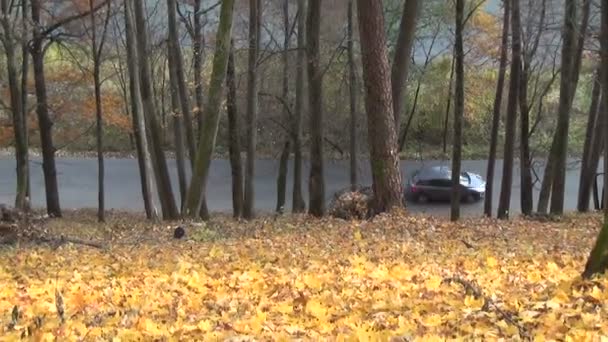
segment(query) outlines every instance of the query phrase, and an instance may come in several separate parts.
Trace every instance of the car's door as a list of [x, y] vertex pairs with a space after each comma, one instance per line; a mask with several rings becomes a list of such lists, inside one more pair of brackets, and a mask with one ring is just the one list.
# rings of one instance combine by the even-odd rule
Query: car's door
[[431, 181], [431, 188], [432, 188], [430, 196], [434, 199], [439, 200], [448, 200], [451, 195], [451, 181], [448, 179], [435, 179]]

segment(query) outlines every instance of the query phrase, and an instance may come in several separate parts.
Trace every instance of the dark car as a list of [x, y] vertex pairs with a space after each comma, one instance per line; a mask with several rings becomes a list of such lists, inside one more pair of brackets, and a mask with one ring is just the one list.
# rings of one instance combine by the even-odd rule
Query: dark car
[[[420, 203], [425, 203], [431, 201], [446, 201], [451, 198], [452, 184], [451, 178], [452, 176], [451, 168], [444, 166], [433, 166], [431, 167], [425, 167], [415, 172], [409, 180], [405, 190], [407, 196], [405, 197]], [[485, 194], [486, 183], [480, 175], [469, 172], [461, 172], [460, 179], [460, 188], [461, 199], [470, 202], [476, 202], [484, 198]]]

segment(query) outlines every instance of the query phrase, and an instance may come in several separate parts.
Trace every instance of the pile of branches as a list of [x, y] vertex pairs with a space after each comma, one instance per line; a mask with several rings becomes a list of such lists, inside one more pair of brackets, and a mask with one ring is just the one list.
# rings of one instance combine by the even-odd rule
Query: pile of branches
[[57, 237], [52, 236], [47, 230], [44, 223], [48, 219], [48, 215], [39, 215], [30, 211], [25, 212], [14, 208], [10, 208], [0, 203], [0, 246], [5, 245], [13, 245], [19, 242], [27, 242], [40, 244], [43, 243], [48, 243], [55, 247], [59, 246], [66, 243], [80, 244], [96, 248], [105, 248], [100, 243], [61, 236]]
[[354, 189], [350, 188], [341, 190], [335, 193], [329, 207], [329, 213], [331, 216], [346, 220], [362, 220], [370, 218], [372, 215], [373, 191], [372, 187], [358, 187]]

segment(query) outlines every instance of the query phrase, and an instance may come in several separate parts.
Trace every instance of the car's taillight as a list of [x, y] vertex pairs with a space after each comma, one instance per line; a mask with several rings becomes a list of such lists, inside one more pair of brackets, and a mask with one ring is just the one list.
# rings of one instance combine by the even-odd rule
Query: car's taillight
[[411, 192], [414, 193], [418, 191], [418, 190], [415, 184], [412, 184], [410, 190], [411, 188]]

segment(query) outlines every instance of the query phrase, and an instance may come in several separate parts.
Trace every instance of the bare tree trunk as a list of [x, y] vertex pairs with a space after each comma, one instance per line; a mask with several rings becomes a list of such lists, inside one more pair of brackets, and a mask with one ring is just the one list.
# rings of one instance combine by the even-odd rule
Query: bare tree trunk
[[509, 92], [505, 133], [505, 144], [504, 151], [503, 172], [501, 186], [501, 190], [497, 215], [499, 219], [508, 219], [509, 215], [513, 175], [514, 145], [517, 115], [517, 108], [520, 83], [521, 61], [521, 36], [520, 13], [520, 0], [512, 0], [511, 16], [512, 36], [512, 55]]
[[558, 121], [554, 138], [556, 142], [555, 159], [555, 173], [553, 178], [551, 202], [550, 210], [552, 214], [560, 215], [563, 213], [565, 184], [566, 165], [568, 141], [569, 120], [573, 97], [573, 91], [576, 87], [573, 82], [574, 74], [574, 54], [576, 31], [576, 1], [572, 0], [565, 0], [565, 11], [562, 52], [561, 56], [562, 62], [560, 85], [560, 96], [558, 112]]
[[456, 0], [456, 20], [455, 43], [454, 51], [455, 55], [455, 73], [456, 77], [455, 90], [454, 126], [452, 158], [452, 174], [451, 179], [452, 183], [451, 202], [451, 221], [457, 221], [460, 217], [460, 204], [461, 198], [460, 189], [461, 185], [460, 181], [461, 173], [462, 143], [462, 124], [464, 112], [464, 49], [463, 45], [464, 17], [464, 0]]
[[27, 88], [28, 90], [29, 58], [28, 48], [30, 33], [28, 22], [28, 0], [21, 0], [22, 20], [22, 26], [21, 49], [22, 54], [21, 73], [21, 90], [20, 94], [21, 98], [22, 122], [23, 140], [25, 148], [25, 152], [23, 164], [24, 166], [24, 172], [27, 176], [26, 183], [26, 198], [28, 202], [31, 197], [31, 183], [29, 163], [29, 142], [28, 119], [27, 101], [28, 93]]
[[255, 190], [254, 186], [255, 174], [255, 166], [257, 135], [258, 90], [259, 86], [258, 77], [258, 63], [260, 43], [259, 40], [260, 35], [261, 5], [261, 0], [250, 0], [249, 25], [249, 51], [248, 74], [247, 116], [247, 148], [245, 178], [244, 209], [244, 218], [251, 219], [255, 217], [255, 211], [254, 207], [255, 197]]
[[[356, 130], [357, 124], [357, 82], [356, 69], [354, 57], [354, 48], [353, 25], [354, 18], [353, 7], [353, 0], [349, 0], [348, 7], [348, 40], [347, 44], [348, 54], [349, 76], [350, 124], [350, 142], [349, 146], [350, 150], [350, 179], [351, 189], [354, 191], [358, 185], [357, 154], [357, 134]], [[393, 101], [393, 107], [395, 104]]]
[[304, 92], [306, 53], [306, 39], [305, 35], [306, 27], [306, 0], [298, 0], [297, 5], [299, 15], [297, 16], [298, 24], [298, 33], [297, 42], [298, 46], [296, 66], [296, 88], [295, 111], [295, 117], [293, 121], [294, 151], [294, 173], [292, 207], [293, 213], [302, 213], [305, 209], [305, 203], [303, 198], [302, 189], [302, 120], [304, 100]]
[[288, 139], [285, 143], [283, 149], [281, 153], [279, 164], [279, 170], [277, 180], [277, 200], [276, 209], [275, 209], [277, 213], [283, 213], [286, 199], [286, 187], [288, 168], [289, 157], [290, 147], [290, 140]]
[[152, 195], [156, 190], [155, 182], [153, 177], [154, 173], [147, 139], [145, 119], [143, 111], [143, 104], [141, 99], [140, 84], [137, 63], [136, 38], [133, 26], [133, 15], [130, 2], [124, 2], [127, 60], [127, 67], [129, 75], [129, 89], [131, 96], [132, 120], [138, 155], [142, 192], [147, 218], [156, 220], [158, 217], [158, 212], [155, 204]]
[[203, 92], [204, 87], [202, 75], [203, 71], [203, 63], [204, 53], [203, 48], [204, 44], [203, 37], [203, 26], [201, 20], [201, 6], [202, 0], [194, 0], [193, 31], [193, 67], [195, 87], [195, 98], [197, 110], [198, 133], [202, 130], [203, 122], [203, 115], [202, 115], [204, 103]]
[[233, 41], [231, 47], [229, 56], [226, 80], [227, 90], [227, 109], [229, 136], [229, 149], [232, 180], [232, 190], [233, 212], [234, 219], [242, 217], [243, 211], [243, 174], [241, 158], [240, 127], [237, 105], [237, 92], [234, 49]]
[[451, 106], [452, 97], [453, 81], [455, 70], [455, 54], [453, 54], [451, 65], [451, 69], [449, 81], [448, 86], [448, 95], [446, 108], [444, 120], [444, 127], [442, 137], [443, 135], [443, 153], [446, 154], [447, 152], [447, 144], [448, 128], [449, 118]]
[[370, 151], [370, 156], [376, 213], [388, 211], [403, 206], [403, 195], [397, 148], [397, 133], [393, 111], [393, 106], [389, 64], [387, 53], [382, 3], [375, 1], [359, 0], [357, 4], [364, 80], [366, 92], [366, 109], [368, 120], [368, 132]]
[[209, 89], [208, 98], [208, 103], [205, 107], [205, 112], [206, 124], [201, 132], [191, 183], [186, 198], [186, 209], [184, 215], [188, 217], [195, 217], [199, 212], [202, 195], [206, 190], [206, 185], [220, 121], [220, 109], [223, 96], [224, 84], [227, 72], [227, 67], [230, 50], [230, 42], [234, 5], [234, 0], [223, 0], [221, 4], [220, 16], [216, 39], [216, 46], [213, 63], [213, 67]]
[[[0, 21], [4, 34], [0, 36], [2, 41], [6, 58], [6, 64], [9, 84], [10, 102], [15, 144], [17, 183], [15, 203], [15, 207], [19, 209], [26, 209], [27, 205], [29, 172], [28, 165], [28, 154], [26, 136], [26, 126], [24, 122], [26, 119], [21, 96], [22, 91], [28, 90], [20, 87], [17, 71], [16, 62], [16, 53], [17, 41], [14, 36], [13, 30], [10, 20], [11, 16], [8, 0], [2, 0], [0, 3], [1, 16]], [[28, 54], [23, 54], [25, 60]]]
[[148, 41], [143, 0], [133, 0], [134, 6], [135, 27], [137, 34], [137, 46], [141, 96], [150, 133], [150, 138], [157, 182], [160, 201], [164, 219], [168, 220], [177, 219], [179, 215], [171, 185], [167, 164], [162, 146], [161, 129], [157, 121], [158, 115], [154, 104], [150, 66], [148, 58]]
[[599, 69], [594, 78], [591, 102], [589, 110], [588, 118], [581, 165], [581, 171], [579, 181], [579, 188], [577, 204], [577, 210], [581, 212], [587, 212], [589, 209], [589, 203], [593, 181], [597, 168], [597, 164], [595, 164], [595, 168], [592, 168], [592, 153], [594, 140], [596, 140], [594, 134], [596, 127], [598, 124], [598, 112], [601, 92], [601, 88], [600, 84], [601, 80], [600, 72]]
[[506, 71], [507, 64], [508, 46], [510, 26], [510, 16], [511, 12], [510, 5], [511, 0], [503, 0], [504, 7], [502, 35], [501, 42], [501, 52], [498, 73], [496, 92], [494, 100], [492, 118], [491, 137], [486, 179], [486, 190], [484, 202], [484, 214], [489, 217], [492, 217], [493, 186], [498, 140], [498, 134], [500, 123], [500, 118]]
[[[605, 96], [608, 88], [608, 0], [601, 0], [601, 31], [600, 35], [601, 53], [601, 85], [603, 93], [602, 96], [602, 107], [604, 110], [599, 114], [604, 117], [603, 124], [603, 134], [608, 136], [608, 112], [605, 110], [608, 109], [608, 96]], [[608, 204], [604, 208], [604, 223], [603, 227], [598, 235], [595, 245], [592, 250], [589, 257], [582, 275], [585, 278], [590, 278], [591, 276], [605, 272], [608, 267]], [[604, 170], [608, 170], [608, 148], [604, 148]], [[604, 185], [608, 184], [608, 172], [604, 172]], [[608, 191], [605, 191], [604, 203], [608, 203], [605, 199], [608, 198]]]
[[323, 100], [322, 96], [323, 76], [320, 66], [320, 53], [319, 49], [320, 42], [321, 0], [309, 0], [308, 9], [306, 37], [307, 41], [308, 73], [309, 89], [309, 109], [310, 113], [311, 149], [310, 155], [311, 161], [309, 184], [309, 213], [315, 216], [320, 217], [325, 214], [325, 189], [324, 172], [323, 149]]
[[528, 61], [526, 60], [522, 69], [520, 80], [519, 95], [520, 117], [520, 180], [521, 184], [520, 189], [520, 204], [523, 215], [531, 215], [533, 210], [533, 189], [532, 178], [531, 161], [529, 141], [529, 116], [530, 108], [528, 102], [528, 79], [530, 72], [530, 66]]
[[43, 48], [44, 34], [41, 30], [41, 7], [40, 0], [31, 0], [32, 30], [32, 39], [30, 47], [34, 71], [37, 105], [36, 110], [38, 118], [43, 161], [43, 169], [46, 193], [47, 213], [52, 217], [62, 217], [59, 196], [56, 167], [55, 162], [55, 148], [53, 144], [52, 131], [53, 122], [50, 117], [48, 109], [48, 101], [45, 76], [44, 71], [44, 52]]
[[173, 121], [175, 154], [181, 203], [180, 208], [183, 210], [187, 189], [187, 182], [186, 173], [184, 143], [185, 145], [183, 130], [184, 122], [180, 106], [180, 98], [177, 73], [175, 62], [175, 56], [169, 50], [168, 55], [169, 72], [172, 113]]
[[169, 35], [168, 40], [169, 52], [174, 69], [175, 77], [175, 81], [177, 88], [178, 101], [181, 108], [183, 127], [185, 132], [187, 151], [192, 166], [195, 152], [195, 141], [192, 127], [194, 123], [192, 119], [190, 101], [184, 73], [183, 59], [182, 55], [181, 46], [179, 39], [179, 30], [176, 15], [177, 9], [176, 0], [167, 0], [168, 27]]
[[395, 128], [399, 131], [404, 99], [406, 91], [408, 72], [409, 71], [410, 57], [416, 32], [417, 14], [420, 0], [405, 0], [401, 19], [398, 39], [397, 39], [391, 77], [392, 85], [393, 109], [395, 121]]

